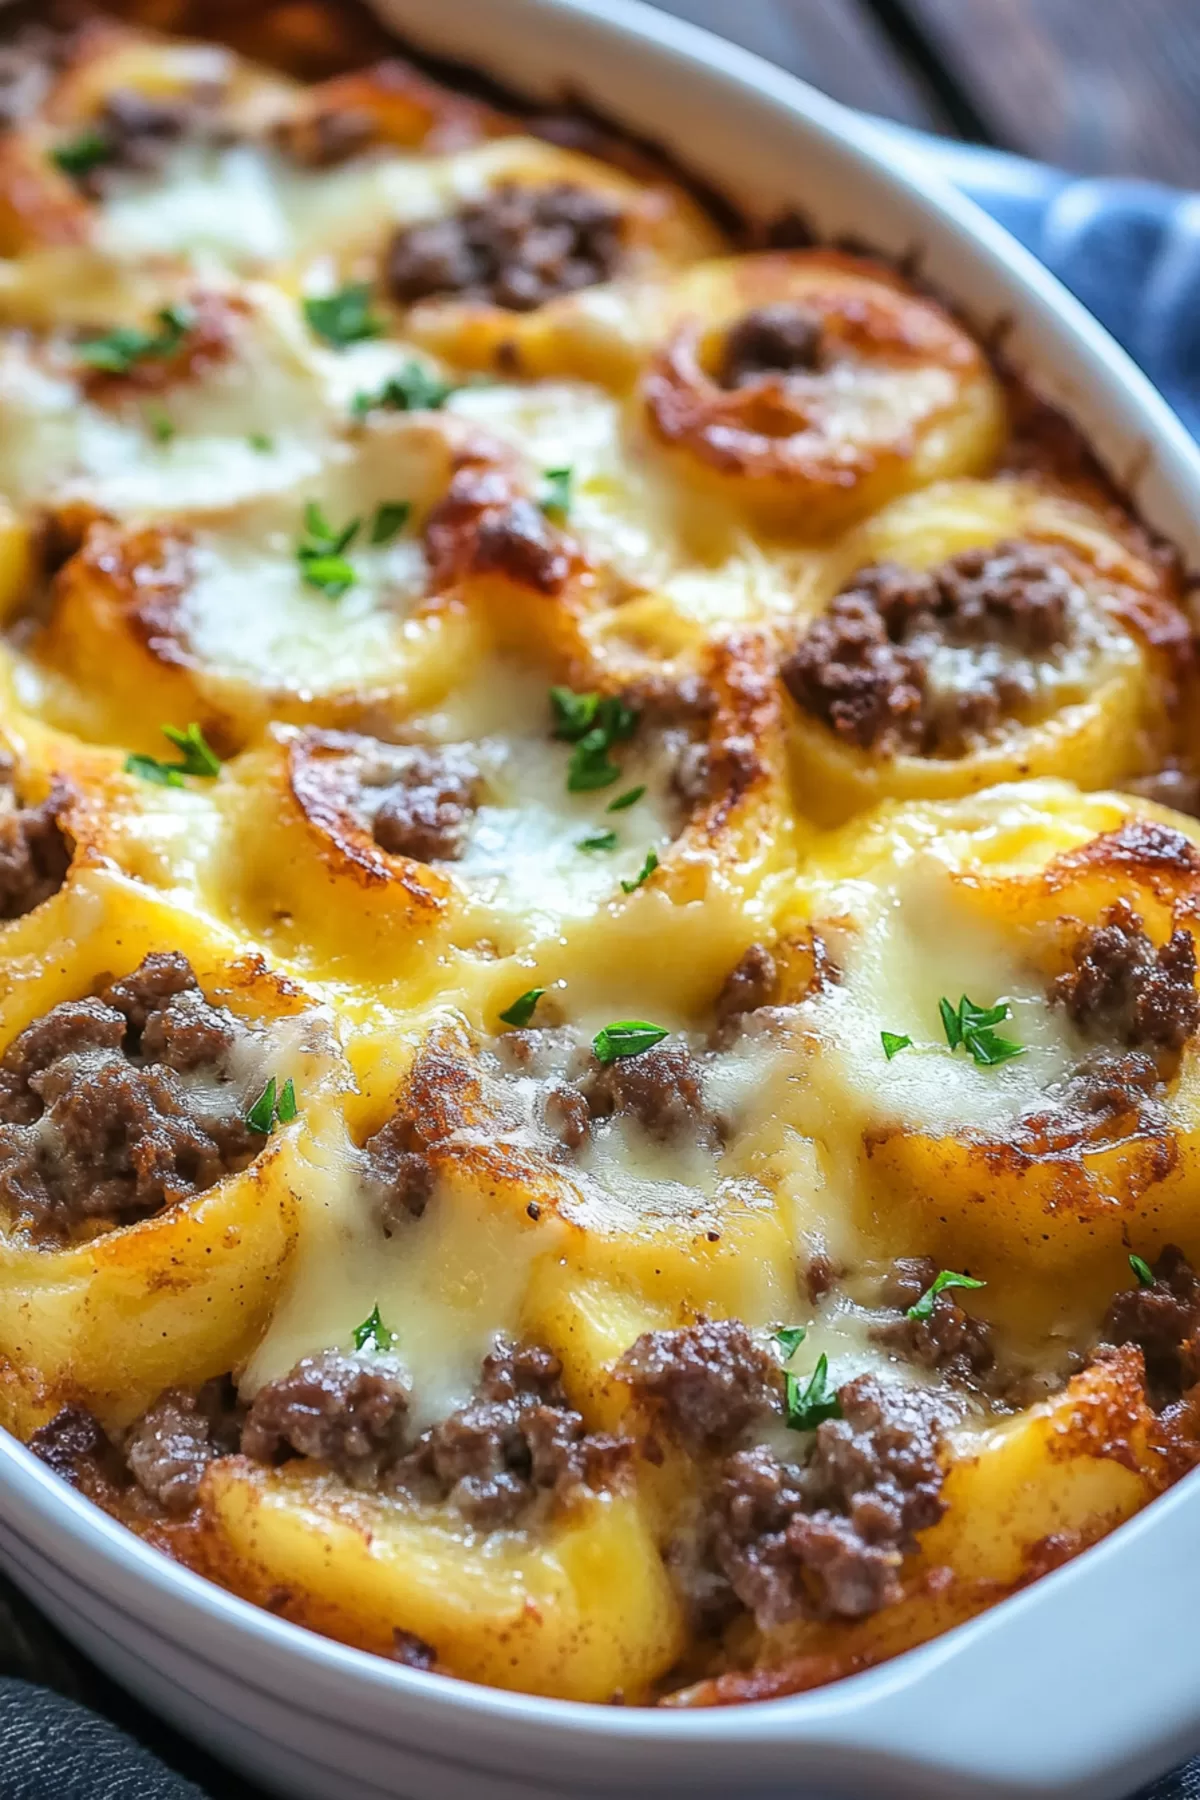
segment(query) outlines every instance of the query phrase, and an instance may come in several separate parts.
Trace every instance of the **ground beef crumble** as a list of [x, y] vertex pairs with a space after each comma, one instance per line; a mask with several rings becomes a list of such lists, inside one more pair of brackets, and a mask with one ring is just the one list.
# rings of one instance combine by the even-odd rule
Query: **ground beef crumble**
[[780, 1363], [755, 1341], [744, 1324], [735, 1320], [713, 1321], [702, 1319], [691, 1327], [643, 1334], [617, 1363], [616, 1372], [652, 1410], [657, 1420], [693, 1455], [731, 1448], [750, 1426], [779, 1414], [781, 1398]]
[[1144, 1357], [1148, 1390], [1159, 1409], [1177, 1401], [1184, 1391], [1200, 1380], [1200, 1279], [1180, 1248], [1168, 1244], [1152, 1265], [1154, 1284], [1120, 1290], [1109, 1305], [1101, 1331], [1102, 1341], [1115, 1346], [1134, 1344], [1140, 1348]]
[[530, 311], [559, 296], [610, 279], [622, 261], [624, 215], [606, 198], [574, 184], [562, 182], [540, 188], [507, 183], [451, 216], [402, 228], [394, 238], [387, 255], [386, 280], [393, 297], [404, 305], [437, 296], [453, 296], [486, 302], [517, 312]]
[[625, 1469], [633, 1452], [630, 1440], [586, 1432], [581, 1416], [571, 1408], [561, 1385], [561, 1362], [549, 1351], [538, 1346], [504, 1347], [485, 1358], [478, 1390], [471, 1402], [425, 1433], [393, 1473], [395, 1482], [421, 1497], [448, 1501], [479, 1528], [491, 1529], [514, 1523], [543, 1493], [557, 1506], [569, 1505], [588, 1491], [611, 1485]]
[[206, 1000], [185, 957], [175, 952], [150, 954], [133, 975], [113, 983], [97, 997], [62, 1003], [24, 1030], [0, 1059], [0, 1199], [24, 1226], [48, 1238], [60, 1238], [92, 1221], [128, 1222], [206, 1190], [227, 1174], [246, 1166], [264, 1141], [244, 1121], [249, 1099], [229, 1072], [232, 1053], [248, 1037], [250, 1028]]
[[203, 138], [212, 142], [231, 141], [230, 133], [219, 127], [216, 108], [223, 95], [221, 85], [198, 84], [183, 95], [153, 95], [131, 88], [118, 88], [106, 95], [96, 116], [87, 124], [88, 133], [96, 139], [97, 153], [85, 168], [71, 174], [76, 186], [91, 199], [103, 199], [114, 172], [160, 173], [172, 149], [185, 139]]
[[11, 920], [23, 916], [61, 889], [72, 859], [72, 844], [60, 821], [70, 798], [66, 784], [56, 780], [43, 802], [32, 806], [20, 803], [15, 790], [13, 765], [0, 759], [0, 919]]
[[372, 834], [377, 845], [388, 854], [404, 856], [426, 863], [457, 860], [461, 856], [482, 783], [479, 771], [465, 747], [400, 749], [381, 745], [378, 758], [364, 767], [360, 791], [364, 805], [372, 809]]
[[736, 1453], [723, 1464], [712, 1499], [709, 1556], [740, 1604], [752, 1613], [759, 1628], [767, 1631], [800, 1617], [856, 1619], [875, 1613], [901, 1597], [898, 1572], [903, 1555], [915, 1549], [917, 1533], [935, 1524], [945, 1512], [937, 1450], [939, 1423], [936, 1403], [924, 1394], [863, 1376], [839, 1389], [841, 1417], [818, 1426], [810, 1459], [804, 1467], [782, 1462], [772, 1450], [761, 1447]]
[[972, 1384], [989, 1375], [996, 1361], [990, 1324], [973, 1316], [960, 1304], [957, 1290], [945, 1290], [935, 1298], [929, 1319], [909, 1319], [908, 1312], [932, 1286], [939, 1272], [939, 1265], [930, 1257], [896, 1259], [889, 1270], [880, 1296], [883, 1302], [901, 1315], [872, 1327], [872, 1339], [915, 1365], [938, 1371], [953, 1380]]
[[782, 302], [754, 309], [735, 321], [724, 337], [718, 371], [719, 384], [730, 390], [755, 385], [768, 379], [819, 370], [825, 358], [821, 321], [811, 310], [798, 303]]
[[592, 1121], [620, 1115], [636, 1122], [647, 1135], [661, 1143], [690, 1141], [715, 1150], [720, 1144], [720, 1127], [705, 1101], [701, 1069], [685, 1044], [667, 1041], [635, 1057], [620, 1058], [603, 1065], [590, 1055], [575, 1085]]
[[352, 1354], [333, 1349], [302, 1359], [286, 1375], [263, 1386], [254, 1397], [240, 1438], [243, 1454], [270, 1464], [292, 1454], [322, 1460], [355, 1485], [370, 1487], [377, 1484], [381, 1468], [398, 1456], [403, 1446], [410, 1396], [402, 1371], [393, 1358], [367, 1351]]
[[213, 1460], [237, 1451], [240, 1433], [240, 1409], [232, 1382], [227, 1379], [205, 1383], [199, 1390], [167, 1389], [129, 1430], [124, 1439], [124, 1455], [130, 1473], [139, 1488], [171, 1516], [184, 1516], [195, 1507], [202, 1475]]
[[82, 1485], [91, 1473], [99, 1473], [113, 1456], [112, 1446], [100, 1423], [91, 1412], [80, 1406], [69, 1405], [61, 1408], [50, 1420], [31, 1435], [27, 1445], [53, 1472], [74, 1486]]
[[[958, 755], [1024, 706], [1037, 683], [1034, 665], [1070, 641], [1078, 589], [1067, 569], [1046, 550], [1024, 542], [1004, 542], [989, 549], [965, 551], [927, 573], [885, 564], [865, 568], [808, 627], [780, 671], [795, 702], [846, 741], [879, 754]], [[929, 659], [941, 647], [981, 652], [966, 683], [935, 688], [930, 680]]]
[[1106, 910], [1099, 925], [1081, 933], [1073, 953], [1074, 968], [1056, 979], [1051, 988], [1051, 1001], [1064, 1006], [1080, 1030], [1119, 1040], [1131, 1048], [1155, 1052], [1178, 1052], [1200, 1023], [1200, 998], [1195, 989], [1196, 953], [1192, 933], [1180, 928], [1157, 950], [1144, 930], [1143, 921], [1126, 899], [1120, 899]]
[[242, 1453], [273, 1464], [293, 1454], [325, 1461], [352, 1484], [378, 1492], [407, 1493], [425, 1503], [447, 1502], [481, 1530], [513, 1525], [543, 1494], [560, 1507], [618, 1479], [633, 1450], [628, 1440], [586, 1433], [582, 1418], [566, 1401], [558, 1358], [542, 1347], [501, 1345], [485, 1359], [474, 1398], [411, 1442], [408, 1432], [409, 1392], [399, 1365], [390, 1355], [332, 1350], [302, 1360], [290, 1373], [260, 1389], [250, 1409], [241, 1438]]
[[375, 1199], [385, 1234], [390, 1235], [408, 1219], [416, 1219], [422, 1216], [433, 1194], [434, 1173], [425, 1153], [427, 1147], [418, 1125], [408, 1112], [401, 1110], [394, 1114], [363, 1146], [365, 1186]]

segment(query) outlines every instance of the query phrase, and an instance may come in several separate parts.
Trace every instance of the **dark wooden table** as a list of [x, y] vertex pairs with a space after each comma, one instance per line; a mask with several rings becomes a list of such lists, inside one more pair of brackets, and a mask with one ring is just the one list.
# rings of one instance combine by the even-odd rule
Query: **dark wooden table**
[[[1018, 151], [1085, 173], [1138, 175], [1200, 188], [1200, 0], [662, 0], [667, 9], [738, 41], [843, 100], [915, 126]], [[19, 1597], [0, 1582], [0, 1672], [46, 1682], [114, 1717], [223, 1800], [240, 1800], [250, 1792], [161, 1727], [79, 1657]], [[0, 1800], [12, 1793], [0, 1770]]]
[[1200, 189], [1200, 0], [659, 0], [665, 9], [695, 21], [798, 73], [837, 98], [917, 126], [1022, 152], [1085, 174], [1131, 174]]

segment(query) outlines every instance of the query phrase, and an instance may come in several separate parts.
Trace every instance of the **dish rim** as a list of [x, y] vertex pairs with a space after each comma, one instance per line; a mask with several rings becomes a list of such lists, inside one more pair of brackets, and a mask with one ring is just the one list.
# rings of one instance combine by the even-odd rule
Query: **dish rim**
[[[301, 1669], [322, 1679], [309, 1688], [327, 1695], [324, 1724], [343, 1724], [334, 1710], [342, 1690], [388, 1703], [388, 1731], [379, 1715], [369, 1728], [385, 1745], [412, 1744], [417, 1722], [425, 1749], [455, 1763], [438, 1731], [468, 1714], [494, 1731], [463, 1767], [485, 1772], [504, 1739], [533, 1728], [563, 1749], [584, 1736], [617, 1752], [721, 1751], [824, 1748], [835, 1761], [818, 1778], [835, 1779], [837, 1758], [850, 1750], [883, 1756], [923, 1780], [975, 1780], [979, 1794], [1101, 1795], [1095, 1739], [1060, 1742], [1057, 1756], [1038, 1756], [1045, 1780], [1005, 1785], [998, 1739], [970, 1757], [952, 1730], [938, 1747], [898, 1731], [894, 1702], [999, 1648], [1049, 1607], [1065, 1620], [1070, 1595], [1111, 1584], [1112, 1565], [1150, 1566], [1170, 1538], [1179, 1544], [1171, 1570], [1187, 1590], [1180, 1554], [1200, 1523], [1200, 1481], [1185, 1480], [1082, 1555], [974, 1619], [887, 1662], [802, 1694], [727, 1707], [696, 1709], [615, 1708], [534, 1696], [412, 1670], [297, 1626], [241, 1598], [158, 1552], [60, 1481], [17, 1440], [0, 1431], [0, 1517], [6, 1530], [135, 1626], [179, 1647], [167, 1615], [181, 1612], [197, 1627], [183, 1652], [216, 1669], [216, 1639], [264, 1651], [262, 1663], [242, 1679], [284, 1704], [303, 1704], [287, 1683]], [[962, 257], [975, 285], [1028, 306], [1015, 320], [1018, 337], [1031, 323], [1089, 369], [1076, 401], [1111, 426], [1110, 439], [1144, 442], [1144, 461], [1126, 480], [1138, 511], [1200, 564], [1200, 448], [1135, 363], [1043, 265], [897, 137], [753, 54], [636, 0], [441, 0], [434, 19], [425, 0], [375, 0], [376, 8], [421, 46], [492, 69], [496, 60], [480, 50], [503, 15], [515, 40], [523, 22], [547, 26], [539, 51], [572, 62], [571, 39], [603, 38], [618, 61], [677, 62], [700, 85], [726, 86], [730, 104], [776, 110], [791, 130], [884, 199], [891, 196]], [[1121, 1782], [1148, 1778], [1200, 1737], [1200, 1696], [1176, 1680], [1157, 1708], [1109, 1716], [1100, 1739], [1123, 1742]], [[1054, 390], [1040, 355], [1014, 355]], [[575, 77], [579, 88], [595, 92], [591, 71]], [[1189, 1604], [1200, 1605], [1200, 1575], [1196, 1576]]]

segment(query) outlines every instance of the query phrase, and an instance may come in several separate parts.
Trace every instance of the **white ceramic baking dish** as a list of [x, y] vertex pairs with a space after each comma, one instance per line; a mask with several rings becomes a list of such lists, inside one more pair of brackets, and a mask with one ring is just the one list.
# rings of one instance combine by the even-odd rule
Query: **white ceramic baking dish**
[[[151, 1551], [53, 1477], [23, 1448], [0, 1433], [0, 1560], [22, 1587], [102, 1666], [185, 1731], [280, 1794], [310, 1800], [576, 1800], [582, 1796], [738, 1796], [738, 1800], [893, 1800], [974, 1800], [1002, 1796], [1115, 1800], [1200, 1747], [1200, 1481], [1194, 1476], [1094, 1550], [978, 1620], [888, 1665], [805, 1697], [695, 1714], [581, 1707], [492, 1691], [404, 1669], [316, 1637], [233, 1598]], [[629, 0], [377, 0], [384, 13], [412, 38], [548, 97], [572, 88], [633, 129], [655, 135], [691, 167], [755, 212], [799, 205], [824, 233], [852, 233], [893, 254], [920, 248], [923, 271], [982, 327], [1010, 320], [1009, 354], [1071, 412], [1146, 515], [1200, 566], [1200, 453], [1125, 355], [1033, 260], [969, 203], [938, 183], [896, 140], [757, 59]]]

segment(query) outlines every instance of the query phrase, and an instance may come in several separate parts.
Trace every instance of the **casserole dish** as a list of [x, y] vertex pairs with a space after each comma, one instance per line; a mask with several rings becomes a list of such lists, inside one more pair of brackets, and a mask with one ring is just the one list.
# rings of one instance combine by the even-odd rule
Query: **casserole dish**
[[[166, 1565], [48, 1480], [26, 1456], [5, 1443], [4, 1540], [15, 1572], [77, 1638], [158, 1705], [283, 1791], [315, 1794], [670, 1792], [796, 1792], [797, 1768], [810, 1793], [1119, 1793], [1193, 1742], [1186, 1668], [1152, 1673], [1138, 1654], [1186, 1617], [1189, 1483], [1075, 1565], [934, 1646], [819, 1695], [706, 1716], [624, 1715], [465, 1689], [436, 1676], [420, 1679], [303, 1635]], [[753, 61], [630, 7], [577, 8], [527, 0], [500, 11], [463, 2], [428, 20], [422, 8], [394, 6], [388, 16], [434, 50], [457, 51], [528, 88], [550, 90], [572, 76], [599, 108], [633, 127], [649, 125], [684, 161], [763, 213], [800, 199], [824, 236], [848, 230], [898, 257], [918, 246], [927, 278], [984, 329], [1012, 316], [1009, 352], [1071, 412], [1154, 525], [1192, 554], [1196, 458], [1183, 433], [1107, 340], [970, 208], [885, 165], [864, 126]], [[1135, 1667], [1097, 1668], [1092, 1651], [1101, 1620], [1115, 1619]], [[786, 171], [799, 160], [805, 177], [795, 186]]]

